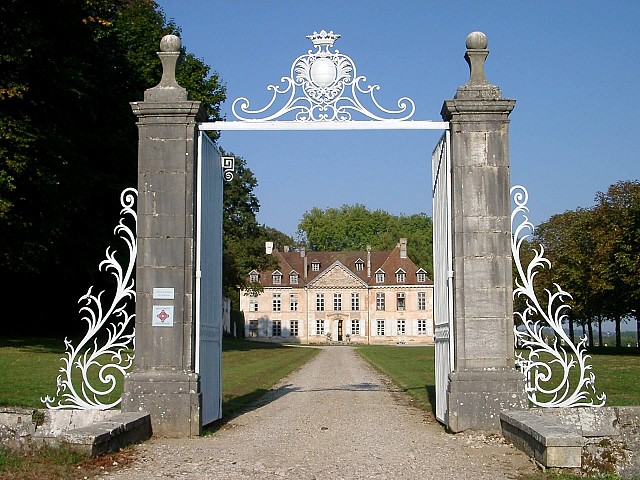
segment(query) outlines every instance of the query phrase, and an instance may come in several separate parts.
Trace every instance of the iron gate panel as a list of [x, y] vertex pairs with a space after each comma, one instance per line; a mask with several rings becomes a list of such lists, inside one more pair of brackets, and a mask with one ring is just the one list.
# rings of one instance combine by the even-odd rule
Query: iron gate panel
[[433, 204], [434, 295], [433, 306], [435, 352], [436, 386], [436, 418], [444, 424], [448, 424], [447, 399], [447, 391], [449, 380], [449, 374], [453, 368], [453, 348], [452, 333], [453, 309], [452, 280], [453, 276], [452, 257], [451, 198], [450, 133], [447, 129], [443, 134], [432, 154]]
[[195, 297], [196, 323], [196, 371], [199, 375], [202, 398], [202, 408], [201, 415], [202, 425], [208, 424], [222, 417], [221, 365], [222, 337], [222, 223], [223, 201], [223, 179], [220, 153], [217, 148], [202, 130], [198, 138], [197, 192], [196, 209], [196, 280]]

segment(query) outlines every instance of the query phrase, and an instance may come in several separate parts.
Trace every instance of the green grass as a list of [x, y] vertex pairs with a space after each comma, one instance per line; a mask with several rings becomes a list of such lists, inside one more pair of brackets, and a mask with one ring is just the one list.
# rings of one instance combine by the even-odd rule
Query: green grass
[[[234, 414], [250, 403], [258, 399], [282, 378], [306, 362], [318, 353], [318, 349], [308, 348], [293, 348], [276, 344], [240, 341], [224, 339], [222, 356], [223, 368], [223, 412], [225, 416]], [[0, 376], [3, 380], [0, 384], [0, 405], [42, 408], [41, 397], [55, 394], [58, 369], [63, 365], [60, 359], [64, 354], [64, 344], [62, 340], [32, 338], [0, 339]], [[121, 394], [122, 387], [120, 384], [111, 396], [115, 398]], [[93, 372], [95, 378], [97, 373]]]
[[[63, 364], [61, 360], [65, 353], [63, 340], [46, 338], [10, 338], [0, 340], [0, 376], [3, 380], [0, 384], [0, 405], [31, 407], [39, 408], [45, 405], [39, 400], [46, 395], [55, 396], [57, 388], [56, 379]], [[102, 397], [103, 403], [109, 403], [121, 396], [122, 392], [122, 386], [121, 381], [109, 396]], [[93, 379], [97, 379], [98, 373], [92, 366], [89, 373]], [[79, 379], [74, 376], [73, 380], [74, 386], [78, 387]], [[110, 357], [106, 356], [102, 360], [108, 363]], [[100, 386], [99, 382], [94, 381], [94, 386]]]
[[[418, 347], [376, 346], [357, 347], [357, 352], [379, 370], [388, 376], [401, 388], [414, 398], [417, 404], [428, 410], [435, 411], [435, 397], [434, 348], [430, 346]], [[612, 351], [602, 350], [592, 354], [590, 361], [596, 376], [596, 393], [605, 392], [607, 396], [606, 406], [640, 405], [640, 384], [637, 380], [640, 375], [640, 356], [637, 351], [629, 351], [621, 355], [614, 355]]]
[[224, 340], [223, 345], [223, 412], [224, 418], [231, 417], [262, 396], [281, 379], [298, 368], [319, 353], [319, 349], [304, 347], [289, 347], [276, 344], [230, 340]]
[[430, 346], [412, 347], [384, 346], [358, 346], [356, 351], [365, 359], [380, 371], [392, 379], [394, 383], [409, 394], [420, 407], [435, 412], [435, 372], [434, 347]]
[[[274, 344], [239, 341], [224, 339], [222, 356], [223, 366], [223, 424], [262, 396], [285, 376], [295, 370], [315, 356], [320, 350], [313, 348], [295, 348]], [[31, 338], [0, 339], [0, 405], [28, 407], [42, 407], [41, 397], [55, 394], [58, 370], [62, 364], [60, 360], [64, 353], [63, 340]], [[98, 459], [88, 459], [63, 446], [59, 448], [48, 448], [25, 455], [18, 455], [0, 447], [0, 479], [41, 480], [49, 477], [61, 480], [81, 478], [113, 468], [113, 462], [130, 462], [132, 454], [125, 451]]]

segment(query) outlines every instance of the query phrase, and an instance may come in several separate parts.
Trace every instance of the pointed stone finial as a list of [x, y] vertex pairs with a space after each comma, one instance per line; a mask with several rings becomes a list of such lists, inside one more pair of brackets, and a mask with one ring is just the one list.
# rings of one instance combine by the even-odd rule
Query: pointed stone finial
[[464, 85], [458, 88], [456, 98], [466, 97], [501, 98], [501, 93], [498, 87], [489, 83], [485, 77], [484, 68], [484, 63], [489, 54], [487, 37], [483, 32], [475, 31], [467, 35], [466, 44], [467, 49], [465, 55], [465, 59], [469, 66], [470, 72], [470, 77], [468, 82]]
[[160, 42], [160, 52], [156, 52], [162, 63], [163, 70], [161, 79], [158, 85], [146, 91], [144, 97], [146, 101], [183, 101], [188, 99], [187, 91], [177, 83], [176, 76], [176, 69], [181, 51], [181, 39], [175, 35], [165, 35]]

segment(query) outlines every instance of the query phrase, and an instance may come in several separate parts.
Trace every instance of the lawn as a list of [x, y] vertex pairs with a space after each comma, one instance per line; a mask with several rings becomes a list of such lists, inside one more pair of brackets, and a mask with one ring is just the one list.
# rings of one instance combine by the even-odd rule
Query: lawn
[[[318, 353], [318, 349], [288, 347], [276, 344], [252, 342], [224, 339], [222, 356], [223, 372], [223, 413], [225, 417], [236, 413], [245, 406], [260, 397], [282, 378], [305, 363]], [[0, 405], [31, 407], [42, 407], [41, 397], [55, 394], [58, 370], [62, 365], [61, 358], [64, 354], [64, 345], [62, 340], [32, 338], [0, 339]], [[121, 387], [113, 395], [120, 395]]]
[[[282, 378], [298, 368], [316, 355], [320, 350], [313, 348], [294, 348], [275, 344], [239, 341], [224, 339], [222, 356], [223, 366], [223, 422], [229, 420], [252, 402], [260, 398]], [[0, 339], [0, 405], [31, 407], [42, 407], [41, 397], [55, 394], [58, 370], [62, 364], [60, 359], [64, 354], [64, 344], [62, 340], [33, 338]], [[83, 457], [67, 449], [45, 449], [31, 455], [16, 455], [0, 447], [0, 479], [40, 480], [44, 478], [55, 478], [59, 480], [85, 477], [104, 472], [103, 468], [112, 468], [115, 461], [121, 464], [131, 461], [133, 455], [127, 450], [95, 459]]]
[[[434, 350], [433, 346], [415, 347], [389, 346], [363, 346], [357, 348], [357, 352], [380, 371], [388, 376], [401, 388], [414, 398], [417, 404], [428, 410], [435, 411], [435, 391]], [[602, 350], [597, 353], [592, 354], [591, 362], [596, 378], [596, 389], [598, 393], [604, 391], [607, 396], [606, 406], [640, 405], [640, 384], [637, 380], [640, 375], [640, 356], [635, 349], [631, 350], [621, 355], [616, 355], [611, 351]]]

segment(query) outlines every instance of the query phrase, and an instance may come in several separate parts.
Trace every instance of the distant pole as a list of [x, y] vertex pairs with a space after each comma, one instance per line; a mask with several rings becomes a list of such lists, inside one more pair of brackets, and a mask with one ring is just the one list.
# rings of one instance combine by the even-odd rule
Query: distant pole
[[458, 88], [454, 99], [445, 101], [441, 112], [443, 120], [450, 122], [451, 130], [453, 266], [454, 274], [453, 282], [454, 308], [453, 333], [455, 352], [448, 392], [448, 427], [453, 433], [469, 429], [500, 430], [499, 413], [501, 409], [523, 408], [527, 405], [522, 374], [514, 369], [511, 233], [510, 216], [511, 212], [508, 117], [515, 104], [515, 100], [503, 99], [500, 89], [486, 80], [483, 65], [489, 53], [487, 38], [482, 32], [473, 32], [467, 37], [465, 58], [470, 68], [470, 81]]

